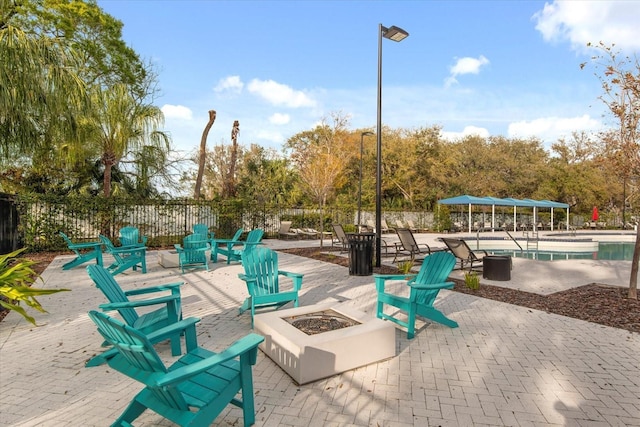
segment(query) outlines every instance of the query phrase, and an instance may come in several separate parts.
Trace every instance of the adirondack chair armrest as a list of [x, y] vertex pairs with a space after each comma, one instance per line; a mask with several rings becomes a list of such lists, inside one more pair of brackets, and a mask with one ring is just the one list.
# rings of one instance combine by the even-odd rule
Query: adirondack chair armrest
[[174, 337], [177, 330], [178, 331], [183, 331], [185, 336], [186, 349], [187, 353], [197, 347], [197, 338], [195, 325], [202, 319], [194, 317], [190, 317], [147, 334], [147, 337], [151, 343], [157, 343]]
[[169, 386], [181, 383], [188, 378], [206, 371], [217, 365], [224, 362], [246, 354], [249, 356], [249, 365], [255, 365], [257, 358], [257, 349], [259, 344], [264, 341], [264, 337], [255, 333], [251, 333], [246, 336], [238, 340], [222, 352], [218, 353], [214, 353], [209, 357], [200, 361], [187, 365], [171, 371], [161, 376], [154, 385], [158, 387], [162, 387]]
[[415, 279], [416, 274], [408, 274], [386, 275], [382, 275], [376, 274], [374, 276], [377, 292], [384, 292], [385, 284], [386, 286], [386, 281], [391, 280], [408, 280], [410, 281]]
[[299, 290], [302, 286], [302, 282], [304, 274], [300, 273], [296, 273], [282, 270], [278, 270], [278, 274], [289, 278], [292, 279], [294, 286], [294, 290]]
[[454, 287], [454, 283], [452, 282], [443, 282], [441, 283], [421, 284], [411, 283], [410, 286], [415, 289], [422, 290], [448, 289], [450, 289]]
[[148, 247], [144, 246], [121, 246], [119, 247], [114, 247], [110, 249], [110, 252], [117, 253], [115, 254], [126, 253], [139, 252], [146, 251]]
[[98, 305], [104, 311], [109, 311], [116, 310], [124, 308], [134, 308], [139, 307], [156, 305], [163, 304], [167, 304], [176, 300], [180, 300], [180, 295], [171, 294], [173, 295], [169, 295], [157, 298], [145, 300], [136, 300], [124, 302], [106, 303]]
[[185, 251], [184, 250], [184, 248], [182, 248], [181, 244], [174, 244], [174, 248], [179, 252]]
[[95, 248], [99, 246], [97, 245], [102, 245], [102, 242], [87, 242], [83, 243], [71, 243], [67, 244], [67, 245], [70, 250], [79, 249], [86, 249]]
[[153, 286], [150, 286], [142, 288], [128, 290], [124, 292], [126, 296], [138, 295], [142, 295], [152, 293], [164, 291], [171, 291], [172, 293], [179, 292], [180, 288], [185, 282], [175, 282]]

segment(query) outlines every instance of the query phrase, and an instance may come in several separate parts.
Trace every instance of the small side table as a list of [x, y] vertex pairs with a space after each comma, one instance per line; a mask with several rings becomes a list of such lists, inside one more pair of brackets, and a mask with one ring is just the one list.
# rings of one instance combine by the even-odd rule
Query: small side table
[[488, 255], [483, 258], [483, 278], [490, 280], [501, 281], [511, 281], [511, 273], [512, 263], [511, 256]]

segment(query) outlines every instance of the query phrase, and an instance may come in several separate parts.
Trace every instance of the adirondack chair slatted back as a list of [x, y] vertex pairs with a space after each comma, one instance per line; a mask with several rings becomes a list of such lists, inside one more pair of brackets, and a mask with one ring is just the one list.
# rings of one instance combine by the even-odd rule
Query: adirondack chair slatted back
[[255, 244], [260, 243], [265, 232], [261, 229], [254, 229], [249, 232], [247, 236], [246, 243], [249, 243], [249, 245], [245, 244], [245, 250], [248, 248], [252, 248], [256, 246]]
[[[60, 235], [68, 246], [71, 248], [73, 244], [73, 243], [70, 239], [65, 233], [61, 232], [59, 232]], [[75, 252], [78, 253], [77, 249], [71, 249]]]
[[255, 282], [251, 282], [249, 293], [252, 295], [267, 295], [279, 293], [278, 266], [278, 255], [275, 251], [262, 247], [251, 250], [246, 252], [243, 257], [242, 262], [246, 275], [255, 278]]
[[[128, 298], [114, 278], [105, 268], [95, 265], [88, 265], [87, 270], [88, 274], [95, 284], [111, 303], [127, 302]], [[134, 325], [139, 317], [134, 308], [121, 308], [117, 310], [128, 325]]]
[[[121, 366], [119, 371], [133, 379], [144, 382], [144, 379], [158, 373], [167, 373], [167, 369], [152, 345], [144, 334], [133, 328], [103, 313], [91, 310], [88, 315], [97, 326], [100, 333], [106, 341], [118, 349], [120, 354], [130, 366]], [[169, 385], [161, 387], [148, 387], [155, 397], [168, 406], [183, 411], [188, 410], [187, 403], [176, 386]]]
[[[417, 315], [453, 328], [458, 326], [457, 322], [451, 320], [433, 306], [435, 300], [440, 290], [453, 288], [454, 283], [447, 280], [456, 263], [456, 259], [450, 252], [436, 252], [426, 257], [418, 274], [406, 282], [410, 289], [408, 297], [385, 291], [386, 282], [390, 280], [406, 280], [406, 276], [398, 275], [375, 275], [375, 283], [377, 291], [377, 309], [376, 316], [381, 319], [388, 320], [407, 328], [407, 339], [413, 339], [415, 332], [415, 320]], [[397, 310], [393, 313], [385, 313], [384, 308], [386, 304], [406, 312], [406, 316], [396, 317]]]
[[194, 224], [192, 228], [193, 230], [193, 234], [198, 234], [203, 235], [208, 237], [209, 235], [209, 229], [207, 225], [205, 224]]
[[[425, 258], [422, 264], [421, 268], [416, 277], [414, 283], [420, 284], [443, 283], [447, 281], [456, 263], [455, 257], [449, 253], [445, 252], [436, 252]], [[422, 305], [432, 306], [434, 301], [440, 290], [421, 290], [413, 288], [410, 291], [416, 295], [411, 297], [419, 304]]]
[[257, 360], [257, 350], [264, 337], [256, 334], [249, 334], [241, 338], [219, 353], [197, 346], [195, 324], [199, 319], [191, 318], [171, 329], [179, 334], [182, 329], [187, 336], [192, 336], [194, 341], [188, 352], [169, 367], [165, 366], [152, 344], [151, 340], [138, 330], [98, 311], [90, 311], [89, 316], [107, 342], [113, 345], [117, 353], [107, 361], [111, 368], [143, 384], [144, 388], [135, 396], [121, 415], [112, 425], [117, 426], [130, 426], [146, 409], [150, 410], [180, 426], [204, 427], [211, 425], [229, 404], [241, 408], [245, 427], [255, 424], [255, 411], [253, 381], [251, 367]]
[[140, 233], [138, 228], [131, 226], [127, 226], [120, 229], [119, 234], [119, 239], [122, 246], [142, 246], [146, 245], [147, 240], [146, 236], [140, 237]]
[[208, 270], [208, 260], [206, 251], [210, 248], [209, 240], [203, 234], [192, 234], [184, 237], [182, 245], [175, 245], [175, 247], [178, 252], [180, 265], [183, 273], [185, 272], [185, 268], [203, 268]]
[[[246, 282], [249, 296], [239, 309], [240, 314], [251, 309], [252, 327], [256, 308], [273, 307], [278, 308], [292, 301], [295, 308], [298, 306], [298, 293], [302, 286], [303, 274], [279, 270], [278, 263], [278, 256], [276, 252], [266, 247], [256, 247], [245, 252], [241, 258], [245, 273], [238, 276]], [[293, 285], [291, 290], [281, 289], [279, 280], [279, 276], [284, 276], [291, 280]]]

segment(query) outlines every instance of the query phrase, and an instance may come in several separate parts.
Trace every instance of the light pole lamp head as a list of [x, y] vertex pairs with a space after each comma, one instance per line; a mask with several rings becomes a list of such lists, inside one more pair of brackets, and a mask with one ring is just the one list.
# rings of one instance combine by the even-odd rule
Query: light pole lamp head
[[399, 42], [409, 36], [409, 33], [402, 29], [396, 26], [391, 26], [390, 28], [382, 27], [383, 37], [394, 41]]
[[375, 133], [370, 131], [365, 131], [361, 133], [361, 136], [370, 136], [375, 135]]

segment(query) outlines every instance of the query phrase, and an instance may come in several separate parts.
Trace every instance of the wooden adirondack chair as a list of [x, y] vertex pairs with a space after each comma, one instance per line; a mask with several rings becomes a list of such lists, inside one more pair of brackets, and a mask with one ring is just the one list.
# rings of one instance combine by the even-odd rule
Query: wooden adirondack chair
[[102, 242], [93, 242], [73, 243], [65, 233], [59, 232], [60, 236], [63, 238], [69, 249], [73, 251], [76, 255], [76, 258], [64, 264], [62, 268], [64, 270], [68, 270], [75, 267], [95, 259], [97, 265], [103, 265], [102, 254]]
[[227, 263], [228, 265], [232, 261], [241, 261], [243, 253], [247, 250], [252, 248], [260, 244], [264, 233], [263, 229], [254, 229], [249, 232], [245, 241], [238, 240], [234, 239], [230, 240], [220, 239], [214, 239], [215, 244], [213, 248], [211, 257], [213, 262], [217, 262], [218, 254], [226, 255]]
[[208, 257], [206, 252], [211, 249], [209, 241], [203, 234], [192, 234], [187, 236], [183, 240], [183, 244], [175, 244], [174, 246], [178, 253], [180, 266], [183, 274], [185, 273], [185, 269], [196, 269], [201, 268], [208, 271]]
[[[456, 263], [456, 259], [450, 252], [437, 252], [425, 257], [418, 275], [374, 275], [376, 288], [378, 293], [377, 312], [377, 318], [388, 320], [407, 328], [407, 339], [413, 339], [415, 332], [415, 319], [417, 315], [453, 328], [459, 326], [456, 322], [448, 318], [432, 305], [441, 289], [452, 289], [455, 283], [446, 281]], [[409, 297], [400, 296], [385, 292], [385, 285], [387, 280], [405, 280], [410, 277], [406, 284], [410, 287]], [[405, 321], [384, 313], [384, 304], [390, 305], [406, 312], [409, 320]]]
[[121, 246], [125, 247], [128, 246], [133, 247], [146, 246], [148, 238], [145, 236], [140, 237], [140, 234], [138, 228], [131, 226], [127, 226], [119, 229], [119, 238]]
[[209, 227], [205, 224], [200, 223], [198, 224], [194, 224], [192, 228], [193, 232], [193, 234], [199, 234], [204, 236], [208, 239], [210, 240], [214, 239], [215, 235], [213, 231], [209, 231]]
[[[240, 308], [238, 313], [251, 310], [252, 327], [256, 308], [273, 307], [278, 308], [292, 301], [294, 307], [298, 307], [298, 293], [302, 286], [303, 274], [284, 271], [278, 269], [278, 253], [266, 247], [257, 247], [245, 252], [242, 258], [242, 263], [245, 273], [238, 277], [246, 282], [249, 295]], [[284, 291], [280, 290], [279, 276], [287, 277], [292, 280], [293, 284], [292, 290]]]
[[[228, 250], [229, 247], [228, 242], [235, 242], [239, 241], [244, 231], [243, 228], [239, 228], [235, 233], [231, 239], [222, 239], [216, 238], [212, 239], [211, 243], [212, 249], [211, 255], [211, 259], [213, 262], [217, 262], [217, 258], [218, 250], [220, 249], [224, 250]], [[238, 247], [241, 245], [237, 244], [235, 245]], [[218, 246], [222, 246], [222, 248], [218, 248]], [[233, 248], [233, 243], [230, 247]]]
[[107, 268], [110, 273], [114, 276], [130, 268], [136, 271], [138, 266], [141, 266], [142, 273], [146, 273], [146, 246], [138, 246], [134, 247], [130, 246], [124, 247], [115, 247], [109, 238], [103, 235], [98, 235], [104, 245], [107, 252], [112, 255], [114, 259], [114, 263]]
[[[105, 295], [109, 302], [98, 306], [105, 311], [111, 311], [116, 310], [127, 324], [146, 334], [150, 333], [177, 322], [182, 319], [181, 297], [180, 288], [184, 282], [170, 283], [124, 291], [109, 272], [103, 266], [91, 265], [86, 267], [88, 274], [98, 289]], [[176, 356], [181, 355], [180, 338], [179, 334], [171, 337], [172, 354]], [[93, 366], [103, 363], [113, 352], [96, 356], [88, 362], [88, 366]], [[138, 299], [130, 300], [129, 296], [143, 296], [161, 292], [165, 294], [147, 299]], [[161, 307], [151, 311], [147, 308], [160, 305]], [[138, 314], [137, 308], [145, 310], [144, 314]]]
[[[255, 423], [255, 415], [252, 367], [257, 361], [257, 347], [265, 338], [252, 333], [240, 339], [221, 352], [216, 353], [197, 346], [195, 322], [186, 320], [181, 324], [175, 324], [156, 333], [180, 334], [184, 329], [187, 345], [187, 353], [167, 368], [158, 355], [148, 337], [136, 329], [97, 311], [90, 311], [89, 315], [103, 337], [118, 350], [118, 354], [107, 362], [115, 370], [141, 383], [145, 386], [134, 398], [119, 418], [114, 422], [113, 426], [128, 426], [147, 409], [181, 426], [208, 427], [230, 403], [243, 410], [244, 427]], [[241, 391], [241, 400], [235, 397]]]

